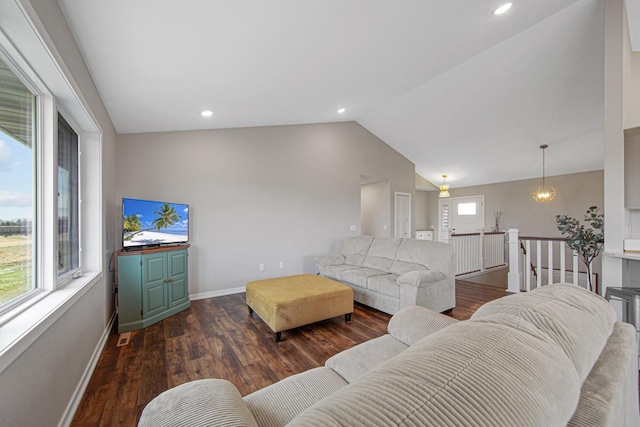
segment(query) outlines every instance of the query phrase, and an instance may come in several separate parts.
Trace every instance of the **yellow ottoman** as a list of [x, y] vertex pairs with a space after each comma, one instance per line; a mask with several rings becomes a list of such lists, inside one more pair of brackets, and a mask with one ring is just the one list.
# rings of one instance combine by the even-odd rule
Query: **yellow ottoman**
[[276, 342], [280, 341], [282, 331], [305, 325], [345, 314], [345, 322], [350, 322], [354, 304], [353, 290], [348, 286], [327, 278], [311, 274], [297, 275], [249, 282], [246, 286], [246, 302], [249, 308], [250, 315], [255, 311], [274, 332]]

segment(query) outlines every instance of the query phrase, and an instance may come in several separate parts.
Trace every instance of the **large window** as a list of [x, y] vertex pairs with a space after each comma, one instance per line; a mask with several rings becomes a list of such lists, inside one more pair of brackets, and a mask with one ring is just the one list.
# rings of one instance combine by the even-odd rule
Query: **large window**
[[36, 221], [35, 191], [36, 161], [35, 125], [36, 121], [35, 112], [36, 97], [22, 82], [4, 61], [0, 57], [0, 306], [23, 298], [36, 289], [34, 225]]
[[2, 2], [0, 17], [0, 371], [7, 367], [38, 339], [42, 330], [53, 324], [94, 285], [111, 282], [102, 268], [109, 257], [104, 248], [115, 246], [110, 233], [104, 234], [102, 182], [102, 130], [89, 105], [56, 53], [51, 51], [49, 38], [38, 33], [21, 1]]

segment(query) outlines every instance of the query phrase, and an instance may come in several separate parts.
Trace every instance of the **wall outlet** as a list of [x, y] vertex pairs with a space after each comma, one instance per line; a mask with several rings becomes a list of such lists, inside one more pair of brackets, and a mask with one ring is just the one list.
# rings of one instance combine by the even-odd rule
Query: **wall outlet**
[[356, 231], [357, 227], [356, 229], [356, 225], [350, 225], [350, 231]]
[[279, 263], [279, 268], [282, 269], [284, 268], [284, 264], [285, 264], [283, 261]]
[[264, 271], [264, 264], [260, 263], [262, 264], [259, 264], [259, 271]]
[[384, 230], [387, 230], [387, 224], [384, 224], [383, 227]]

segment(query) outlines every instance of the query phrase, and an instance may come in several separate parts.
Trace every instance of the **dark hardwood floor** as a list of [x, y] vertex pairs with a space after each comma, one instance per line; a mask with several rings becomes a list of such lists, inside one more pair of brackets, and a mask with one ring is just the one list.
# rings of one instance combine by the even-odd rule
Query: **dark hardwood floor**
[[[231, 381], [244, 396], [293, 374], [323, 365], [326, 359], [343, 350], [368, 340], [385, 334], [389, 315], [362, 305], [357, 304], [350, 324], [345, 324], [343, 316], [284, 332], [280, 343], [276, 344], [271, 330], [255, 315], [249, 317], [244, 293], [215, 298], [193, 301], [191, 308], [147, 328], [132, 332], [129, 344], [121, 347], [116, 347], [118, 340], [117, 327], [112, 331], [74, 418], [72, 426], [135, 426], [145, 405], [161, 392], [188, 381], [206, 378], [222, 378]], [[505, 295], [505, 291], [496, 287], [456, 281], [457, 305], [450, 315], [461, 320], [469, 318], [481, 304]]]

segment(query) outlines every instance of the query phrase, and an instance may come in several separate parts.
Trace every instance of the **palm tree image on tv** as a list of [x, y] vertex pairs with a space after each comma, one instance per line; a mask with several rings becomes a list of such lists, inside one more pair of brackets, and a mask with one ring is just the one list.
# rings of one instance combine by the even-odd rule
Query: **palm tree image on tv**
[[[123, 242], [125, 246], [171, 243], [188, 241], [188, 206], [137, 200], [126, 200], [123, 216]], [[186, 218], [179, 214], [176, 208], [185, 214]]]
[[[141, 231], [141, 223], [139, 217], [135, 214], [133, 214], [124, 216], [123, 227], [125, 232], [136, 232]], [[128, 241], [132, 236], [128, 236]]]
[[167, 203], [164, 203], [160, 209], [160, 211], [153, 212], [159, 216], [153, 220], [154, 227], [158, 230], [172, 226], [182, 218], [180, 215], [178, 215], [174, 208]]

